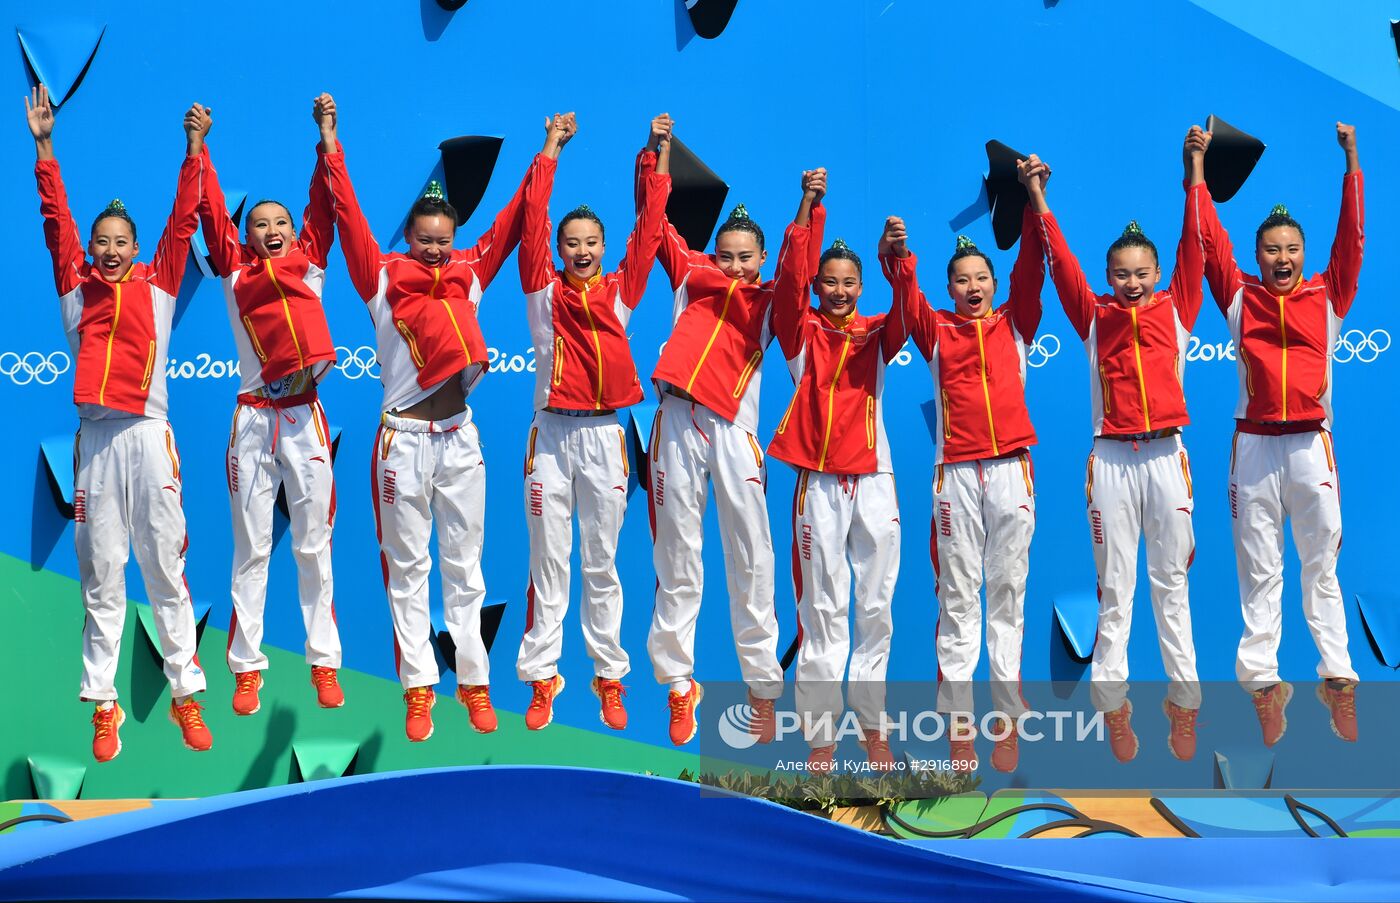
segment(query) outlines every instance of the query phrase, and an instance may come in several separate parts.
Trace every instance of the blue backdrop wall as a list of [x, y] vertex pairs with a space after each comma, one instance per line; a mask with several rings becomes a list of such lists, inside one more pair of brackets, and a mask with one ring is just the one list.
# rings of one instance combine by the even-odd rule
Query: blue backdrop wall
[[[1309, 230], [1309, 270], [1322, 268], [1337, 214], [1343, 160], [1332, 133], [1336, 119], [1356, 124], [1369, 197], [1368, 254], [1348, 338], [1378, 342], [1360, 356], [1341, 348], [1335, 372], [1336, 444], [1345, 481], [1346, 547], [1340, 570], [1356, 664], [1364, 680], [1390, 675], [1369, 649], [1352, 596], [1391, 582], [1392, 514], [1400, 494], [1388, 450], [1399, 349], [1387, 350], [1400, 239], [1389, 151], [1400, 142], [1400, 81], [1384, 3], [1364, 0], [1311, 12], [1307, 4], [1169, 0], [1127, 7], [1106, 2], [1007, 0], [952, 4], [891, 0], [742, 1], [718, 40], [696, 38], [679, 0], [594, 4], [473, 0], [451, 15], [429, 0], [283, 4], [274, 15], [234, 16], [163, 0], [123, 8], [79, 0], [15, 18], [42, 70], [76, 73], [105, 25], [85, 78], [59, 112], [55, 141], [79, 223], [119, 195], [141, 223], [148, 256], [169, 206], [183, 145], [179, 119], [193, 100], [214, 108], [210, 148], [226, 189], [285, 199], [299, 214], [314, 159], [310, 99], [323, 90], [335, 94], [348, 165], [377, 236], [387, 242], [438, 161], [437, 143], [456, 134], [501, 134], [505, 142], [486, 197], [458, 240], [471, 243], [510, 194], [540, 141], [543, 115], [575, 109], [583, 131], [564, 153], [554, 197], [555, 215], [585, 201], [599, 211], [615, 236], [605, 266], [616, 262], [631, 213], [631, 164], [653, 114], [670, 111], [682, 136], [776, 239], [797, 205], [799, 170], [823, 164], [830, 174], [828, 237], [843, 236], [870, 260], [885, 215], [905, 215], [932, 302], [943, 303], [939, 273], [954, 240], [949, 223], [978, 198], [988, 138], [1041, 154], [1055, 169], [1049, 199], [1096, 286], [1099, 255], [1130, 217], [1139, 220], [1170, 258], [1181, 220], [1180, 142], [1188, 126], [1215, 112], [1270, 145], [1247, 185], [1221, 212], [1241, 248], [1272, 203], [1284, 201]], [[1052, 599], [1095, 585], [1081, 490], [1090, 437], [1086, 359], [1047, 282], [1042, 345], [1026, 391], [1041, 443], [1035, 450], [1039, 515], [1026, 606], [1024, 677], [1047, 678], [1055, 648]], [[365, 464], [376, 423], [381, 387], [364, 369], [374, 334], [335, 249], [324, 300], [342, 362], [321, 387], [331, 423], [342, 428], [334, 564], [347, 667], [393, 677], [391, 627], [381, 587]], [[182, 452], [190, 539], [187, 576], [195, 598], [213, 603], [212, 624], [227, 624], [231, 539], [222, 459], [237, 380], [217, 363], [236, 359], [219, 285], [193, 270], [167, 364], [173, 422]], [[492, 658], [498, 705], [522, 710], [528, 694], [514, 683], [514, 657], [523, 625], [527, 551], [519, 472], [530, 415], [532, 355], [513, 262], [486, 294], [480, 320], [500, 365], [472, 398], [489, 472], [485, 571], [489, 596], [509, 602]], [[1224, 321], [1207, 298], [1187, 366], [1198, 551], [1190, 578], [1201, 678], [1230, 680], [1241, 623], [1225, 490], [1236, 376]], [[0, 360], [0, 404], [15, 419], [3, 451], [10, 515], [0, 519], [0, 552], [76, 577], [72, 535], [50, 500], [39, 440], [73, 432], [72, 371], [35, 380], [8, 354]], [[931, 443], [918, 407], [929, 396], [929, 374], [917, 355], [889, 373], [886, 400], [904, 529], [890, 678], [931, 681], [936, 603], [928, 554]], [[9, 301], [0, 352], [68, 360], [30, 175], [33, 154], [19, 98], [28, 88], [23, 48], [15, 41], [6, 60], [10, 123], [0, 131], [0, 166], [10, 175], [0, 225]], [[644, 654], [653, 579], [644, 496], [633, 494], [621, 542], [635, 737], [665, 743], [663, 699]], [[714, 517], [707, 526], [707, 590], [698, 643], [701, 678], [736, 679]], [[774, 462], [768, 492], [780, 567], [777, 605], [785, 649], [796, 631], [789, 568], [791, 470]], [[273, 553], [267, 642], [296, 651], [303, 643], [292, 559], [284, 540]], [[638, 370], [648, 374], [669, 331], [670, 295], [659, 267], [631, 328]], [[1284, 673], [1306, 680], [1317, 659], [1301, 615], [1292, 550], [1285, 579]], [[1163, 676], [1143, 591], [1130, 649], [1135, 678]], [[761, 441], [767, 441], [790, 395], [781, 355], [768, 356]], [[560, 720], [601, 730], [591, 696], [580, 691], [560, 698]], [[571, 613], [561, 669], [580, 681], [592, 672]], [[861, 308], [886, 310], [890, 291], [872, 269]], [[963, 228], [986, 248], [994, 245], [985, 215]], [[145, 598], [134, 564], [128, 594]]]

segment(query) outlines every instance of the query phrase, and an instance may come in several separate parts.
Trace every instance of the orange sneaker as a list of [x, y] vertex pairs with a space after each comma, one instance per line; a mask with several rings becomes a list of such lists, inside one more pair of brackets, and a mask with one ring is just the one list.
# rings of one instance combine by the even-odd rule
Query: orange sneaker
[[186, 748], [195, 751], [208, 751], [212, 746], [212, 736], [202, 717], [202, 706], [191, 695], [184, 704], [176, 704], [172, 699], [169, 718], [181, 728], [183, 741]]
[[1292, 685], [1286, 682], [1281, 682], [1251, 693], [1252, 699], [1260, 725], [1264, 744], [1269, 747], [1275, 745], [1283, 736], [1287, 726], [1285, 710], [1293, 694]]
[[252, 715], [260, 710], [259, 690], [263, 683], [261, 670], [253, 670], [234, 674], [235, 680], [235, 689], [232, 699], [232, 706], [234, 713], [241, 716]]
[[1196, 750], [1196, 721], [1198, 710], [1183, 707], [1164, 699], [1163, 710], [1170, 723], [1170, 731], [1168, 739], [1169, 750], [1174, 757], [1180, 760], [1189, 760], [1193, 758]]
[[627, 693], [619, 680], [595, 677], [591, 685], [593, 693], [600, 699], [600, 720], [611, 729], [622, 730], [627, 727], [627, 714], [620, 698]]
[[748, 695], [748, 702], [752, 711], [752, 715], [749, 727], [750, 731], [756, 738], [756, 743], [763, 744], [772, 742], [775, 736], [776, 727], [775, 700], [758, 698], [750, 691]]
[[1131, 726], [1132, 703], [1126, 700], [1117, 710], [1105, 713], [1104, 719], [1109, 731], [1110, 747], [1115, 758], [1121, 763], [1132, 761], [1138, 753], [1138, 740]]
[[531, 681], [533, 695], [525, 716], [526, 727], [530, 730], [541, 730], [553, 721], [552, 702], [565, 688], [565, 679], [557, 673], [553, 678]]
[[880, 772], [891, 772], [897, 769], [896, 763], [892, 755], [888, 741], [878, 730], [862, 730], [863, 738], [860, 744], [866, 751], [867, 760], [873, 770]]
[[405, 733], [410, 742], [421, 742], [430, 738], [434, 731], [431, 710], [435, 704], [436, 699], [434, 690], [430, 687], [414, 687], [406, 690], [403, 696], [406, 706]]
[[476, 732], [485, 734], [497, 730], [498, 720], [489, 696], [489, 685], [458, 685], [457, 698], [468, 710], [471, 724]]
[[689, 691], [685, 693], [671, 691], [668, 695], [668, 705], [670, 709], [670, 723], [669, 732], [671, 742], [678, 747], [684, 745], [694, 738], [698, 730], [696, 710], [703, 697], [703, 688], [692, 678]]
[[120, 753], [122, 745], [119, 735], [119, 730], [125, 719], [125, 715], [119, 704], [114, 701], [110, 709], [96, 708], [91, 722], [94, 726], [93, 755], [97, 762], [111, 761]]
[[829, 774], [837, 770], [834, 760], [835, 744], [812, 748], [807, 763], [808, 773]]
[[338, 682], [337, 669], [328, 667], [311, 666], [311, 683], [316, 689], [318, 704], [323, 708], [337, 708], [343, 706], [345, 700], [343, 691]]
[[1348, 742], [1357, 742], [1358, 730], [1355, 700], [1355, 681], [1328, 678], [1316, 689], [1319, 700], [1329, 709], [1332, 730], [1337, 737]]
[[960, 773], [970, 773], [976, 770], [978, 766], [978, 759], [974, 743], [976, 736], [975, 731], [970, 728], [956, 731], [950, 728], [949, 732], [950, 754], [950, 762], [953, 771]]
[[998, 725], [997, 734], [1009, 729], [1009, 735], [995, 741], [991, 760], [992, 767], [997, 771], [1007, 773], [1014, 772], [1018, 766], [1019, 754], [1018, 744], [1019, 738], [1015, 723], [1003, 721]]

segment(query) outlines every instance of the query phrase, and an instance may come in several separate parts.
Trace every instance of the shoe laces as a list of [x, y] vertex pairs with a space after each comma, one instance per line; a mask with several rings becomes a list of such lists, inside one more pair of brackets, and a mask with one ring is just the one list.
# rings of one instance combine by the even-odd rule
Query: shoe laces
[[205, 727], [202, 715], [202, 707], [198, 701], [192, 699], [183, 705], [177, 704], [173, 706], [182, 727], [188, 729]]
[[489, 694], [489, 685], [474, 685], [463, 688], [462, 693], [462, 698], [470, 713], [476, 713], [492, 709]]
[[544, 680], [532, 681], [533, 694], [529, 709], [534, 710], [542, 709], [550, 705], [553, 699], [556, 679], [551, 678]]
[[683, 693], [668, 693], [668, 704], [670, 708], [671, 720], [673, 724], [681, 723], [690, 720], [693, 716], [692, 701], [693, 697], [691, 692]]
[[256, 692], [259, 687], [259, 672], [255, 671], [248, 671], [239, 673], [235, 675], [235, 695]]
[[322, 690], [338, 686], [338, 681], [336, 669], [325, 667], [313, 666], [311, 670], [312, 681], [314, 685], [318, 690]]
[[411, 688], [405, 692], [404, 696], [407, 706], [409, 717], [425, 717], [429, 716], [432, 698], [431, 691], [427, 688]]
[[96, 709], [93, 716], [92, 722], [95, 728], [95, 738], [99, 739], [107, 737], [115, 729], [116, 719], [116, 708], [115, 703], [110, 709]]
[[1354, 687], [1348, 684], [1343, 686], [1334, 688], [1328, 687], [1328, 695], [1332, 705], [1336, 709], [1343, 715], [1349, 717], [1355, 717], [1356, 709]]
[[615, 680], [600, 680], [597, 684], [603, 707], [608, 708], [622, 707], [621, 697], [626, 695], [626, 690], [620, 682]]
[[1105, 719], [1109, 728], [1111, 739], [1116, 740], [1125, 739], [1130, 730], [1130, 714], [1121, 710], [1105, 714]]
[[756, 724], [766, 724], [773, 721], [775, 717], [775, 701], [771, 699], [764, 699], [750, 696], [750, 706], [752, 710], [752, 721]]
[[866, 740], [866, 745], [867, 757], [872, 760], [879, 758], [881, 759], [890, 757], [890, 749], [888, 741], [877, 734], [875, 735], [867, 735]]
[[1169, 704], [1167, 710], [1172, 730], [1186, 737], [1193, 736], [1195, 731], [1195, 711], [1173, 704]]
[[1257, 691], [1252, 694], [1252, 701], [1260, 717], [1268, 716], [1272, 710], [1278, 707], [1281, 697], [1277, 691], [1277, 685], [1266, 689]]

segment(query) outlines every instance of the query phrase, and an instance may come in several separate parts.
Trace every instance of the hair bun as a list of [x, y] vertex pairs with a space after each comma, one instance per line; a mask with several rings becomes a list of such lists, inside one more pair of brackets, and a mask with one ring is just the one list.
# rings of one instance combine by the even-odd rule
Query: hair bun
[[838, 237], [833, 242], [831, 246], [831, 250], [842, 251], [851, 251], [850, 246], [845, 242], [843, 238]]
[[1286, 205], [1280, 203], [1273, 206], [1270, 213], [1270, 216], [1282, 216], [1287, 217], [1290, 215]]
[[127, 208], [119, 198], [113, 198], [103, 211], [103, 216], [113, 214], [123, 216], [128, 214]]
[[966, 249], [976, 249], [976, 244], [972, 239], [965, 235], [958, 235], [956, 241], [956, 246], [955, 250], [960, 251]]
[[1144, 233], [1139, 223], [1135, 220], [1131, 220], [1124, 228], [1122, 234], [1124, 236], [1143, 236]]
[[735, 220], [750, 221], [751, 218], [743, 202], [734, 207], [728, 216], [728, 220]]
[[442, 201], [446, 200], [442, 183], [435, 179], [429, 181], [423, 193], [422, 198]]
[[579, 204], [571, 213], [579, 216], [590, 217], [596, 217], [590, 206], [586, 204]]

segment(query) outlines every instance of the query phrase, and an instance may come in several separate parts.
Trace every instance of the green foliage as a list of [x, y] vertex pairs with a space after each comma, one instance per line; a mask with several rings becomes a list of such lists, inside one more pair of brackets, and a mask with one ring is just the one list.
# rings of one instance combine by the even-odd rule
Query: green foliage
[[782, 776], [771, 772], [731, 771], [718, 775], [711, 773], [695, 773], [687, 769], [678, 774], [678, 779], [729, 792], [761, 798], [799, 810], [829, 812], [840, 807], [874, 805], [884, 808], [911, 799], [934, 799], [972, 791], [980, 784], [980, 778], [954, 772], [930, 770], [918, 772], [901, 771], [891, 775], [870, 773], [859, 775], [846, 773]]

